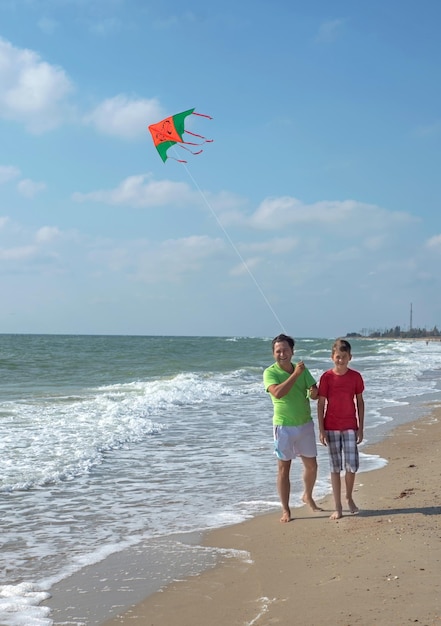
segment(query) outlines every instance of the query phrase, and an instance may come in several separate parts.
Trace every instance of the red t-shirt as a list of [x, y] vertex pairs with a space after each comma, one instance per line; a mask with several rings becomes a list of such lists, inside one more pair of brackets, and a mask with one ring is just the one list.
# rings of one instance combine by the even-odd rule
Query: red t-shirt
[[354, 430], [358, 429], [356, 414], [355, 396], [364, 392], [364, 382], [360, 373], [349, 368], [346, 373], [342, 375], [336, 374], [333, 370], [329, 370], [323, 373], [320, 379], [319, 388], [319, 395], [326, 398], [327, 402], [325, 407], [324, 426], [325, 430]]

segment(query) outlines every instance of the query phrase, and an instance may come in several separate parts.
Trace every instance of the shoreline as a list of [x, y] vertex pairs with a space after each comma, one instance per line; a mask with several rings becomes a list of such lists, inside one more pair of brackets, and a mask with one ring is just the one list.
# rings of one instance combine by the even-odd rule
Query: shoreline
[[441, 497], [439, 491], [441, 472], [441, 404], [433, 401], [430, 412], [415, 421], [403, 424], [390, 431], [384, 439], [367, 447], [369, 454], [376, 454], [389, 461], [385, 467], [357, 474], [354, 497], [361, 511], [353, 516], [346, 511], [339, 521], [329, 520], [333, 507], [332, 494], [319, 501], [324, 512], [312, 513], [306, 506], [294, 510], [294, 522], [279, 524], [280, 511], [265, 514], [239, 524], [209, 531], [203, 538], [202, 545], [236, 552], [236, 556], [228, 556], [213, 568], [187, 579], [175, 582], [114, 618], [103, 622], [101, 626], [167, 626], [179, 617], [179, 626], [262, 626], [270, 624], [290, 624], [294, 618], [300, 624], [347, 626], [380, 624], [401, 626], [408, 621], [426, 625], [441, 623], [441, 530]]
[[359, 340], [386, 341], [417, 341], [415, 342], [423, 341], [428, 343], [431, 342], [441, 342], [441, 337], [429, 336], [407, 337], [381, 337], [359, 336], [354, 337], [348, 335], [341, 337], [348, 340]]

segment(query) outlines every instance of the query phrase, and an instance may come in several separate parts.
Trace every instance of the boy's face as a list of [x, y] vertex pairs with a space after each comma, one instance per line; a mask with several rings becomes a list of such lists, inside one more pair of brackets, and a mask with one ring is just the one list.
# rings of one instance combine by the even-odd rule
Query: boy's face
[[347, 369], [349, 362], [352, 357], [350, 352], [339, 350], [334, 350], [332, 354], [332, 359], [337, 369]]

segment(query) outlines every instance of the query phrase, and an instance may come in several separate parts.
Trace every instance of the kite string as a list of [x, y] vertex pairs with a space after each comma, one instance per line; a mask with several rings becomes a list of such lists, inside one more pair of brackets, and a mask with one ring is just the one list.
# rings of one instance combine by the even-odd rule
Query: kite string
[[271, 305], [271, 304], [254, 276], [246, 262], [237, 248], [226, 230], [220, 221], [218, 217], [194, 178], [184, 162], [183, 168], [184, 166], [188, 175], [199, 192], [223, 233], [237, 255], [260, 293], [273, 315], [280, 327], [282, 331], [286, 333], [284, 326]]

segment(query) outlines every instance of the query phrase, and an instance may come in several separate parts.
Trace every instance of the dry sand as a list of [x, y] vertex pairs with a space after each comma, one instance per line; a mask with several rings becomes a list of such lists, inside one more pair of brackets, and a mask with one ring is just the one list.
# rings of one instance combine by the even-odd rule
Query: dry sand
[[[334, 507], [330, 496], [321, 503], [325, 511], [313, 514], [308, 508], [294, 509], [295, 520], [285, 525], [279, 522], [280, 513], [261, 516], [241, 524], [213, 531], [206, 536], [206, 545], [246, 551], [246, 556], [231, 557], [214, 569], [182, 582], [176, 582], [165, 590], [151, 596], [119, 617], [106, 622], [106, 626], [293, 626], [340, 626], [371, 625], [400, 626], [413, 623], [423, 626], [441, 623], [441, 408], [438, 404], [431, 414], [412, 424], [407, 424], [395, 430], [382, 442], [369, 448], [369, 453], [377, 454], [389, 461], [385, 468], [357, 475], [354, 498], [361, 511], [356, 516], [345, 511], [342, 519], [334, 522], [328, 518]], [[293, 464], [292, 472], [300, 469]]]

